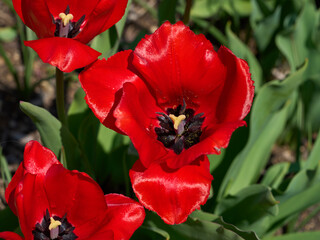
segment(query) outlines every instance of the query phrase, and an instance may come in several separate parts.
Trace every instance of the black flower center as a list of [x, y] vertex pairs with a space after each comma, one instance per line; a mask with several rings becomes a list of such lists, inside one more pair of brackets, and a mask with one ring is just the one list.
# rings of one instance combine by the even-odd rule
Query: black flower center
[[180, 154], [183, 150], [189, 148], [200, 141], [200, 137], [202, 133], [202, 129], [201, 128], [204, 120], [203, 113], [201, 113], [194, 115], [195, 111], [190, 108], [186, 108], [186, 105], [184, 101], [183, 105], [179, 105], [177, 108], [171, 108], [167, 109], [167, 114], [158, 112], [159, 116], [157, 116], [159, 123], [160, 127], [156, 127], [155, 131], [157, 135], [157, 140], [163, 143], [165, 147], [173, 150], [176, 154]]
[[75, 228], [68, 221], [66, 217], [66, 215], [61, 218], [57, 216], [50, 217], [49, 211], [47, 210], [46, 209], [46, 214], [43, 218], [42, 222], [36, 224], [35, 228], [32, 232], [34, 237], [34, 240], [51, 240], [55, 239], [60, 240], [74, 240], [78, 238], [73, 232]]
[[58, 19], [54, 19], [52, 15], [52, 18], [53, 22], [56, 26], [56, 29], [54, 35], [58, 37], [63, 37], [72, 38], [76, 36], [77, 36], [80, 31], [80, 28], [85, 19], [85, 15], [84, 15], [76, 22], [72, 21], [74, 15], [70, 14], [70, 9], [68, 5], [66, 9], [63, 13], [59, 13], [59, 17]]

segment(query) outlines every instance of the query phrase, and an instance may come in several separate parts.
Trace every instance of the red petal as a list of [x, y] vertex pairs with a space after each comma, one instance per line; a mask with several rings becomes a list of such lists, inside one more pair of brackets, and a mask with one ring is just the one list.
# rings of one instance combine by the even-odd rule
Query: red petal
[[13, 232], [8, 232], [9, 231], [5, 232], [0, 232], [0, 239], [9, 240], [23, 240], [23, 238], [19, 235], [18, 234]]
[[[60, 217], [67, 213], [68, 220], [78, 230], [79, 227], [87, 222], [91, 221], [103, 213], [107, 210], [107, 206], [105, 202], [104, 195], [98, 184], [87, 175], [76, 171], [70, 171], [62, 167], [62, 165], [57, 165], [50, 168], [45, 179], [45, 187], [51, 211], [50, 213], [58, 215]], [[97, 229], [98, 222], [94, 221], [96, 227]], [[89, 232], [89, 229], [81, 229], [84, 231]]]
[[21, 0], [12, 0], [13, 6], [16, 12], [23, 22], [25, 23], [25, 21], [23, 17], [21, 6]]
[[32, 231], [37, 223], [41, 223], [46, 211], [49, 206], [45, 190], [43, 184], [44, 176], [40, 175], [35, 175], [27, 173], [24, 177], [22, 182], [19, 185], [16, 190], [16, 199], [15, 199], [18, 216], [21, 229], [26, 239], [33, 239]]
[[68, 6], [69, 6], [70, 12], [73, 16], [74, 17], [72, 21], [78, 22], [77, 21], [84, 15], [86, 15], [86, 19], [89, 16], [96, 6], [98, 4], [99, 0], [82, 1], [76, 0], [67, 0], [69, 1], [63, 0], [46, 0], [48, 6], [50, 10], [50, 11], [54, 18], [58, 18], [60, 13], [64, 13], [67, 7]]
[[52, 17], [48, 8], [46, 4], [45, 0], [14, 0], [14, 6], [18, 14], [24, 15], [21, 18], [27, 26], [31, 29], [37, 34], [38, 38], [53, 37], [56, 27], [52, 20]]
[[186, 165], [190, 164], [193, 160], [202, 155], [213, 154], [220, 154], [220, 149], [228, 146], [231, 136], [231, 135], [238, 127], [246, 125], [245, 121], [238, 121], [236, 122], [220, 124], [210, 128], [205, 129], [201, 137], [200, 142], [194, 145], [188, 149], [183, 151], [181, 154], [177, 155], [172, 151], [170, 151], [170, 156], [167, 161], [168, 166], [171, 168], [176, 169]]
[[185, 221], [190, 213], [205, 203], [209, 195], [212, 178], [209, 171], [209, 162], [207, 156], [202, 156], [191, 165], [185, 166], [177, 170], [173, 170], [169, 169], [163, 165], [153, 164], [149, 168], [145, 169], [139, 160], [133, 166], [129, 173], [134, 191], [140, 202], [147, 208], [155, 212], [168, 224], [179, 224]]
[[142, 81], [137, 81], [134, 83], [125, 83], [123, 86], [123, 95], [119, 104], [114, 113], [116, 120], [116, 126], [130, 137], [132, 142], [139, 153], [140, 158], [144, 166], [148, 167], [153, 161], [162, 161], [164, 156], [170, 151], [166, 149], [161, 142], [157, 140], [157, 136], [154, 130], [154, 126], [158, 126], [158, 121], [156, 118], [156, 112], [163, 112], [156, 104], [155, 100], [150, 93], [145, 85]]
[[69, 38], [52, 37], [54, 38], [48, 38], [30, 41], [24, 41], [25, 45], [30, 47], [36, 51], [43, 62], [48, 63], [58, 68], [64, 72], [70, 72], [78, 68], [82, 68], [96, 60], [101, 54], [88, 46], [77, 41]]
[[39, 142], [35, 141], [31, 141], [26, 144], [24, 152], [24, 159], [23, 164], [26, 171], [32, 174], [36, 174], [45, 175], [47, 171], [52, 165], [56, 164], [60, 164], [55, 155], [51, 150], [47, 148], [42, 146]]
[[[103, 32], [108, 29], [120, 20], [124, 14], [127, 4], [128, 0], [100, 0], [90, 15], [86, 15], [88, 16], [87, 22], [84, 26], [82, 31], [74, 38], [84, 43], [87, 43], [93, 39], [97, 35]], [[81, 2], [79, 6], [83, 7]]]
[[108, 207], [107, 213], [109, 218], [111, 219], [107, 226], [108, 229], [112, 229], [114, 233], [114, 239], [121, 240], [125, 240], [129, 239], [136, 229], [143, 223], [145, 216], [145, 212], [143, 206], [131, 199], [122, 195], [118, 194], [109, 194], [104, 196], [107, 203]]
[[218, 119], [220, 123], [227, 122], [231, 122], [243, 119], [247, 114], [250, 110], [254, 94], [254, 88], [253, 84], [247, 63], [244, 60], [237, 58], [228, 48], [221, 46], [218, 52], [219, 56], [223, 63], [227, 68], [227, 75], [217, 108], [216, 113]]
[[134, 65], [154, 91], [154, 93], [157, 97], [158, 103], [171, 107], [177, 104], [182, 103], [183, 99], [188, 103], [197, 103], [197, 98], [208, 94], [223, 82], [226, 74], [225, 68], [221, 62], [211, 43], [202, 35], [196, 35], [187, 27], [182, 22], [172, 25], [167, 21], [154, 33], [142, 39], [135, 49], [133, 63]]
[[100, 121], [102, 123], [106, 126], [118, 132], [122, 132], [115, 126], [115, 119], [113, 116], [113, 110], [118, 104], [122, 95], [122, 87], [125, 82], [131, 82], [135, 81], [139, 78], [128, 69], [128, 61], [133, 51], [129, 50], [127, 51], [120, 52], [106, 60], [98, 60], [79, 74], [79, 79], [83, 88], [86, 93], [86, 102]]

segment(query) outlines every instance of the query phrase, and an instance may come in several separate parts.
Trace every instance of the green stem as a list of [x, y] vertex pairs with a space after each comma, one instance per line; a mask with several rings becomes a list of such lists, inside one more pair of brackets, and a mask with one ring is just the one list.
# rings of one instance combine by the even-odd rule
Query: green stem
[[21, 87], [18, 76], [17, 72], [12, 63], [8, 57], [4, 49], [3, 48], [2, 44], [0, 42], [0, 54], [4, 59], [5, 63], [7, 66], [15, 81], [18, 91], [21, 92]]
[[66, 125], [65, 109], [64, 102], [64, 73], [60, 70], [57, 67], [56, 70], [56, 105], [58, 116], [59, 119], [62, 124]]
[[183, 23], [186, 25], [188, 25], [190, 18], [190, 13], [192, 4], [192, 0], [186, 0], [186, 5], [184, 14], [183, 19]]

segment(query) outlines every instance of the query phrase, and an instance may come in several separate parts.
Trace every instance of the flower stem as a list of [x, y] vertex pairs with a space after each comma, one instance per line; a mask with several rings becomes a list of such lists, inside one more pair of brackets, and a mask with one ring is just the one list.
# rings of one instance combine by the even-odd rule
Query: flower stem
[[64, 75], [62, 71], [57, 68], [56, 69], [56, 106], [58, 117], [58, 118], [62, 124], [66, 124], [65, 110], [64, 101]]
[[186, 5], [184, 14], [183, 19], [183, 23], [186, 25], [188, 25], [190, 18], [190, 13], [192, 4], [192, 0], [186, 0]]

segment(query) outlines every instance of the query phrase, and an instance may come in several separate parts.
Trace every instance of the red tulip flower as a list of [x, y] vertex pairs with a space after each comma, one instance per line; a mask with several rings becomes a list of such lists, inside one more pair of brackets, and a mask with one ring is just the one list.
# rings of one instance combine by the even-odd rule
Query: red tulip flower
[[127, 0], [91, 0], [87, 1], [71, 0], [13, 0], [13, 5], [18, 15], [27, 26], [35, 32], [40, 40], [26, 41], [25, 45], [34, 49], [43, 61], [57, 67], [62, 71], [66, 72], [70, 72], [77, 68], [83, 67], [96, 60], [100, 53], [85, 45], [96, 36], [109, 28], [121, 19], [125, 11]]
[[[77, 239], [95, 240], [100, 239], [113, 239], [117, 240], [121, 239], [129, 239], [135, 230], [142, 224], [145, 214], [142, 206], [129, 198], [118, 194], [110, 194], [104, 195], [99, 185], [86, 174], [65, 169], [60, 163], [52, 152], [35, 141], [31, 141], [25, 146], [24, 160], [13, 177], [5, 193], [6, 200], [14, 213], [18, 216], [21, 229], [26, 240], [62, 239], [66, 239], [70, 240]], [[11, 232], [1, 232], [0, 237], [9, 240], [24, 239], [16, 234]]]
[[131, 139], [139, 154], [140, 158], [130, 171], [130, 176], [134, 190], [141, 203], [147, 208], [157, 212], [167, 224], [182, 223], [192, 211], [206, 202], [209, 193], [212, 177], [209, 171], [209, 163], [206, 154], [219, 154], [221, 148], [227, 148], [232, 132], [237, 128], [246, 124], [243, 120], [251, 108], [254, 92], [254, 87], [247, 63], [243, 60], [238, 58], [226, 47], [222, 47], [216, 52], [210, 42], [202, 35], [196, 35], [181, 22], [172, 25], [167, 21], [154, 33], [142, 39], [133, 52], [129, 50], [117, 54], [107, 60], [100, 60], [94, 63], [80, 74], [80, 81], [86, 93], [86, 101], [95, 114], [104, 125], [120, 133], [127, 134]]

